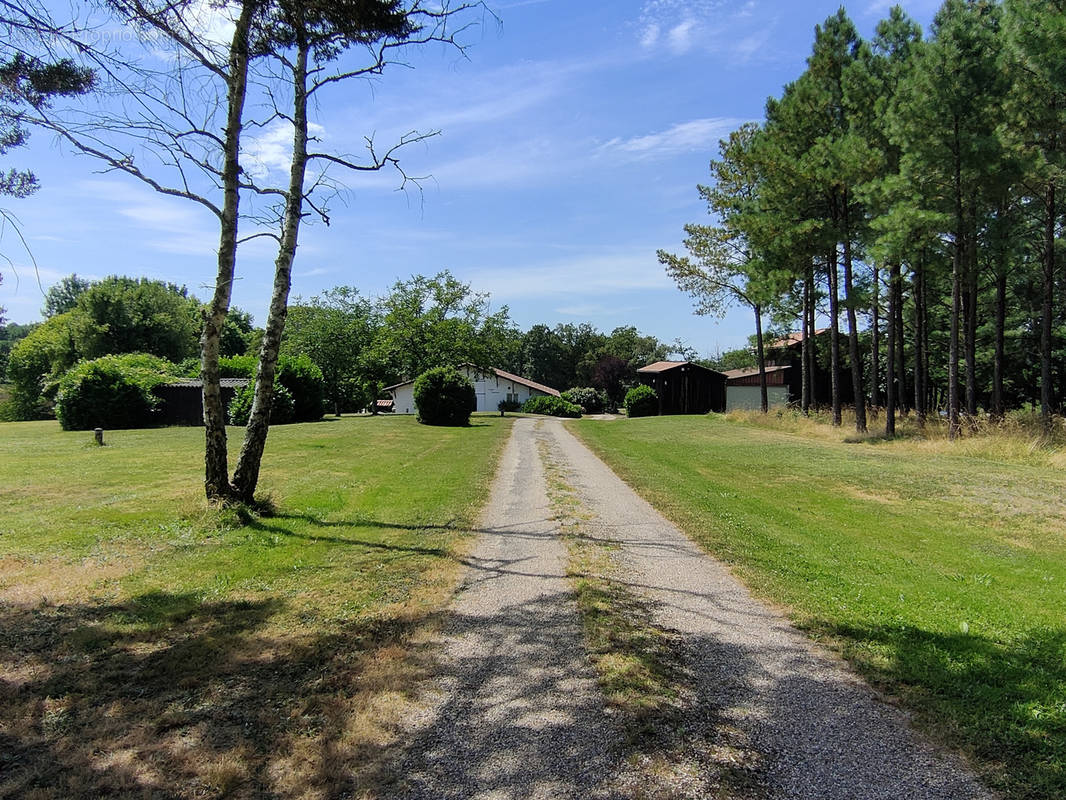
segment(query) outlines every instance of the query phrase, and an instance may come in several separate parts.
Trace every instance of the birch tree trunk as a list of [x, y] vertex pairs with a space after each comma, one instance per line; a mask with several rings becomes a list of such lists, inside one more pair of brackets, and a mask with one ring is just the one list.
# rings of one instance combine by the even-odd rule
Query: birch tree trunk
[[292, 265], [294, 260], [303, 210], [303, 192], [307, 161], [308, 123], [307, 116], [307, 71], [309, 48], [306, 36], [299, 36], [295, 60], [292, 66], [294, 97], [293, 118], [294, 134], [289, 183], [286, 198], [281, 241], [276, 261], [273, 292], [257, 369], [253, 403], [233, 483], [238, 498], [245, 503], [253, 502], [267, 437], [278, 355], [287, 314]]
[[240, 171], [239, 156], [244, 104], [246, 95], [249, 52], [249, 33], [256, 4], [250, 1], [244, 3], [236, 23], [229, 54], [227, 101], [228, 105], [222, 168], [223, 202], [221, 210], [216, 280], [212, 298], [205, 312], [204, 329], [201, 338], [201, 370], [205, 440], [205, 492], [208, 500], [225, 500], [231, 498], [232, 490], [229, 480], [225, 409], [221, 397], [219, 364], [221, 331], [230, 305], [235, 268], [238, 228]]

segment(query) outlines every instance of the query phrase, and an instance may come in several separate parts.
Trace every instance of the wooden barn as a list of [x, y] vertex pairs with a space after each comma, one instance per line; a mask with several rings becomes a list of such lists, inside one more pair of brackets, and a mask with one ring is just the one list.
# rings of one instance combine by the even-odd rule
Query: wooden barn
[[726, 376], [721, 373], [691, 362], [659, 361], [637, 370], [639, 380], [654, 389], [660, 400], [660, 414], [704, 414], [711, 411], [722, 412], [726, 407]]
[[[165, 425], [185, 425], [190, 426], [203, 425], [202, 381], [198, 379], [191, 379], [158, 386], [153, 391], [162, 400], [160, 418], [161, 423]], [[251, 381], [245, 378], [221, 378], [220, 384], [223, 407], [226, 408], [239, 389], [248, 385]]]

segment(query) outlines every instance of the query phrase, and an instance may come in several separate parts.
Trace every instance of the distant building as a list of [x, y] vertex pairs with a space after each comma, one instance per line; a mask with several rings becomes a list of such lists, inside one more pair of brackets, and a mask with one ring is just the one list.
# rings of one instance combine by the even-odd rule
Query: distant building
[[711, 411], [723, 412], [726, 407], [726, 378], [724, 374], [691, 362], [660, 361], [638, 369], [637, 374], [641, 383], [654, 389], [659, 398], [660, 414], [705, 414]]
[[[560, 392], [547, 386], [496, 368], [482, 368], [469, 364], [457, 366], [458, 371], [466, 376], [474, 385], [476, 398], [476, 411], [497, 411], [500, 402], [509, 400], [520, 404], [534, 396], [560, 396]], [[383, 391], [391, 395], [394, 412], [398, 414], [415, 414], [416, 410], [413, 394], [414, 380], [409, 380], [386, 388]]]
[[[727, 378], [726, 411], [761, 409], [761, 390], [759, 369], [755, 368], [729, 370], [724, 373]], [[801, 392], [799, 367], [788, 365], [765, 366], [767, 389], [767, 399], [770, 406], [788, 404], [793, 398], [793, 391]], [[794, 381], [798, 386], [792, 387]]]
[[[161, 399], [160, 421], [165, 425], [185, 425], [190, 426], [203, 425], [202, 380], [190, 379], [157, 386], [152, 392]], [[248, 378], [220, 378], [220, 386], [223, 409], [227, 408], [237, 391], [251, 383]]]

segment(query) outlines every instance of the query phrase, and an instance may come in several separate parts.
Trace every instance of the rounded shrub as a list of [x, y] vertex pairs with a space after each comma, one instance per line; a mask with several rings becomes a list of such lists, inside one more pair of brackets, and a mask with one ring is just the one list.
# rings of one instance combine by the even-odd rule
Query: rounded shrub
[[605, 392], [592, 387], [575, 387], [562, 392], [562, 398], [568, 402], [582, 407], [586, 413], [600, 413], [604, 411], [609, 401]]
[[417, 409], [419, 422], [431, 425], [449, 425], [456, 426], [469, 424], [469, 415], [476, 407], [476, 396], [473, 384], [463, 375], [452, 367], [441, 367], [427, 370], [415, 380], [413, 390], [415, 404]]
[[[276, 382], [274, 386], [270, 419], [270, 425], [276, 425], [286, 424], [294, 421], [294, 398], [286, 387]], [[231, 425], [246, 425], [249, 418], [254, 397], [254, 384], [249, 384], [238, 391], [230, 402], [227, 411]]]
[[80, 362], [68, 371], [59, 382], [56, 404], [56, 414], [64, 430], [84, 430], [100, 427], [111, 429], [125, 429], [146, 427], [156, 423], [160, 400], [151, 392], [155, 387], [168, 382], [178, 370], [167, 360], [147, 354], [126, 354], [102, 357], [94, 360]]
[[628, 417], [640, 417], [657, 415], [659, 411], [659, 400], [657, 394], [650, 386], [640, 385], [629, 390], [626, 394], [624, 400], [624, 406]]
[[522, 405], [522, 413], [538, 414], [569, 418], [581, 418], [581, 408], [559, 397], [549, 396], [533, 396]]
[[297, 422], [314, 421], [319, 420], [325, 412], [324, 395], [324, 378], [320, 368], [305, 353], [294, 357], [283, 357], [279, 359], [276, 382], [288, 389], [294, 404], [293, 420]]
[[258, 358], [253, 355], [246, 355], [244, 356], [237, 356], [221, 357], [219, 360], [219, 370], [221, 378], [241, 378], [254, 379]]

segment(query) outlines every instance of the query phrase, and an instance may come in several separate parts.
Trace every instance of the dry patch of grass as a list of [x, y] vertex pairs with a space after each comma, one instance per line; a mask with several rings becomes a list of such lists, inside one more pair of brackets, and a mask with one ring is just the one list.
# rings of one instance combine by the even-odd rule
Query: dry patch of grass
[[468, 531], [483, 502], [509, 424], [485, 419], [469, 429], [429, 429], [406, 419], [353, 419], [279, 428], [271, 433], [262, 483], [275, 499], [275, 516], [249, 518], [211, 511], [199, 502], [201, 432], [191, 428], [109, 433], [110, 447], [89, 449], [51, 423], [0, 425], [0, 479], [19, 487], [21, 498], [65, 484], [67, 495], [34, 507], [7, 495], [0, 499], [0, 786], [0, 798], [49, 800], [109, 797], [225, 798], [291, 797], [309, 800], [378, 796], [397, 746], [398, 725], [411, 710], [417, 685], [432, 669], [431, 637], [473, 538]]

